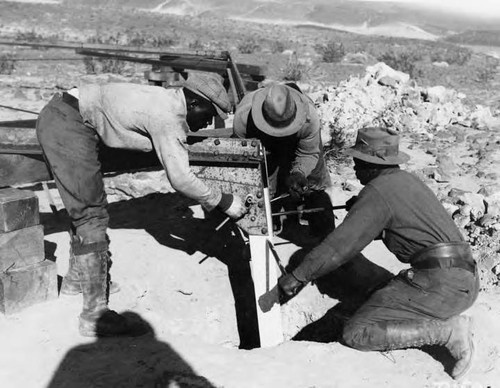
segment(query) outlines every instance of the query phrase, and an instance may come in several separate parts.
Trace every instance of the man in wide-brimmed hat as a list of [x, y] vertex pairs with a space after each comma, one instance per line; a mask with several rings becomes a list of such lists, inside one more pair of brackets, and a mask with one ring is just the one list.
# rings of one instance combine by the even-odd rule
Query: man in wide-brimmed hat
[[[331, 185], [330, 177], [325, 163], [320, 133], [320, 122], [313, 102], [294, 84], [273, 84], [247, 94], [237, 107], [233, 123], [235, 135], [242, 138], [259, 138], [266, 149], [271, 198], [276, 198], [290, 192], [290, 198], [272, 202], [274, 213], [282, 207], [288, 210], [296, 209], [298, 205], [304, 204], [305, 208], [324, 208], [324, 211], [310, 214], [308, 220], [313, 235], [322, 238], [335, 228], [330, 198], [326, 191]], [[298, 216], [288, 218], [291, 224], [297, 225]], [[273, 220], [276, 227], [280, 223], [278, 218]]]
[[147, 152], [155, 151], [166, 172], [166, 176], [175, 190], [197, 201], [208, 210], [217, 208], [233, 218], [239, 218], [247, 211], [241, 198], [206, 186], [189, 168], [188, 153], [185, 143], [188, 130], [196, 131], [209, 125], [217, 114], [224, 117], [232, 108], [220, 76], [213, 74], [194, 73], [189, 75], [183, 86], [172, 88], [126, 83], [89, 84], [55, 95], [40, 113], [37, 124], [37, 135], [65, 207], [71, 219], [71, 246], [69, 270], [63, 281], [61, 292], [67, 294], [83, 293], [83, 310], [79, 318], [79, 332], [85, 336], [109, 336], [129, 334], [134, 330], [122, 316], [108, 309], [109, 271], [108, 239], [106, 234], [109, 220], [106, 197], [97, 149], [100, 141], [109, 147]]
[[399, 150], [399, 136], [384, 128], [371, 127], [359, 130], [355, 145], [346, 152], [354, 157], [354, 169], [357, 177], [364, 186], [343, 222], [304, 258], [302, 263], [290, 273], [278, 279], [284, 297], [291, 297], [309, 282], [335, 270], [352, 259], [373, 240], [381, 236], [385, 245], [401, 262], [410, 264], [411, 268], [402, 272], [372, 294], [347, 322], [342, 336], [346, 344], [360, 350], [377, 350], [382, 351], [427, 345], [445, 345], [456, 360], [451, 377], [458, 378], [465, 374], [471, 364], [473, 349], [470, 318], [459, 315], [473, 304], [477, 297], [479, 288], [477, 268], [469, 247], [452, 219], [432, 191], [414, 175], [400, 169], [398, 165], [407, 162], [410, 157]]

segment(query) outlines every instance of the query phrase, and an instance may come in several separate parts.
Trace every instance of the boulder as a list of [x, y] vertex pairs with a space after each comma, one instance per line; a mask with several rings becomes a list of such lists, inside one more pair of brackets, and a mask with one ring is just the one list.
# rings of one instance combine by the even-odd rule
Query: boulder
[[500, 118], [494, 117], [489, 107], [485, 107], [481, 105], [477, 105], [475, 110], [471, 114], [470, 118], [472, 127], [478, 129], [488, 129], [488, 130], [500, 128]]
[[435, 86], [425, 89], [422, 93], [425, 102], [429, 102], [433, 104], [443, 104], [449, 102], [455, 101], [457, 98], [457, 94], [455, 90], [445, 88], [444, 86]]
[[396, 82], [402, 84], [406, 83], [410, 80], [410, 76], [407, 74], [393, 69], [384, 63], [380, 62], [372, 66], [367, 66], [366, 71], [365, 79], [370, 78], [374, 79], [377, 83], [382, 77], [388, 77], [392, 78]]
[[486, 208], [484, 197], [480, 194], [466, 192], [459, 196], [459, 203], [464, 205], [461, 208], [461, 213], [464, 215], [470, 215], [472, 221], [478, 220], [485, 214]]

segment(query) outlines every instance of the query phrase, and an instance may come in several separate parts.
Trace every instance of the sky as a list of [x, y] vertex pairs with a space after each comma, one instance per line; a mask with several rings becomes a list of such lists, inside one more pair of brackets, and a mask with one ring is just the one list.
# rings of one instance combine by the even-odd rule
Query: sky
[[442, 9], [452, 12], [458, 12], [464, 14], [479, 16], [486, 16], [490, 17], [493, 16], [500, 17], [500, 0], [357, 0], [360, 1], [386, 1], [402, 3], [409, 3], [425, 5], [431, 7]]

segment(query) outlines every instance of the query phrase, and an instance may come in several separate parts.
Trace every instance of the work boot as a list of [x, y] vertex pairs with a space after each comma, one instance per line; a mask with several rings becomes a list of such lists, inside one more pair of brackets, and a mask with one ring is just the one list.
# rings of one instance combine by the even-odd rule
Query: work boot
[[126, 318], [113, 311], [108, 309], [108, 276], [107, 272], [108, 262], [108, 256], [107, 252], [93, 252], [75, 256], [75, 262], [83, 295], [83, 309], [79, 319], [79, 330], [81, 335], [91, 337], [131, 336], [140, 335], [136, 327], [132, 327], [129, 323]]
[[386, 332], [387, 346], [380, 350], [389, 350], [406, 348], [411, 347], [420, 347], [424, 345], [442, 345], [446, 347], [457, 362], [456, 363], [450, 375], [455, 379], [459, 379], [471, 368], [474, 349], [472, 330], [472, 318], [464, 316], [457, 316], [444, 321], [434, 320], [428, 320], [417, 322], [408, 322], [388, 323]]
[[458, 316], [451, 319], [450, 322], [453, 328], [449, 340], [445, 345], [455, 359], [456, 363], [452, 372], [452, 377], [458, 379], [467, 373], [471, 366], [474, 352], [473, 331], [473, 322], [471, 317], [463, 316]]
[[[61, 295], [72, 296], [77, 295], [82, 293], [82, 290], [76, 267], [75, 257], [71, 249], [70, 251], [70, 255], [68, 272], [64, 277], [62, 281], [60, 292]], [[118, 283], [109, 280], [109, 293], [114, 294], [120, 291], [120, 287]]]

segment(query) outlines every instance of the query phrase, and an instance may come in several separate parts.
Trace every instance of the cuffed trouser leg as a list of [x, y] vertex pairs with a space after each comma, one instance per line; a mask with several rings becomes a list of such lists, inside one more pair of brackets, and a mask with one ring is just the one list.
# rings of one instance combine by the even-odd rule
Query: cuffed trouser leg
[[101, 242], [106, 241], [106, 232], [109, 218], [106, 208], [107, 204], [101, 170], [101, 165], [98, 158], [98, 137], [94, 130], [85, 125], [79, 112], [63, 101], [61, 95], [57, 93], [41, 112], [38, 119], [36, 128], [38, 139], [53, 175], [57, 187], [64, 205], [70, 216], [75, 233], [82, 238], [85, 243]]

